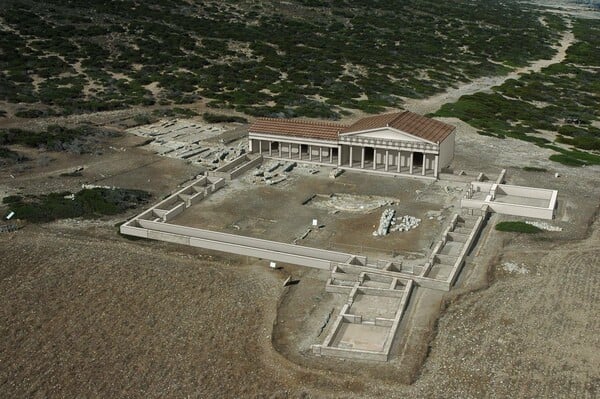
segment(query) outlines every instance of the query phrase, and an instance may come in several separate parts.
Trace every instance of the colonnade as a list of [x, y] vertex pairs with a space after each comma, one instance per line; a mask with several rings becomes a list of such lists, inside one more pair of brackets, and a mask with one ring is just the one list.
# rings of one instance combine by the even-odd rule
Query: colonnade
[[259, 153], [266, 157], [304, 161], [330, 165], [335, 165], [340, 167], [367, 170], [397, 174], [405, 174], [438, 177], [439, 161], [439, 154], [432, 152], [425, 152], [355, 145], [328, 143], [302, 143], [278, 140], [264, 140], [252, 138], [250, 142], [250, 152]]

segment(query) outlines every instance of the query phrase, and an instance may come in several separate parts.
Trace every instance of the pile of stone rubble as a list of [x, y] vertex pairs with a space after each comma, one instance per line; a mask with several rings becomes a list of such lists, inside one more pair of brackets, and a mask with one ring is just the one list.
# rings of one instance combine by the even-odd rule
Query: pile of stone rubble
[[387, 235], [393, 222], [395, 214], [395, 210], [391, 209], [392, 208], [388, 208], [383, 211], [378, 228], [373, 234], [375, 236], [383, 236]]
[[403, 232], [411, 230], [419, 226], [421, 219], [414, 217], [415, 216], [403, 215], [399, 220], [395, 219], [392, 224], [394, 224], [390, 231], [398, 231]]
[[417, 218], [413, 216], [405, 215], [399, 218], [396, 218], [394, 209], [388, 208], [383, 211], [380, 221], [379, 226], [377, 230], [373, 232], [373, 236], [384, 236], [391, 232], [396, 231], [403, 232], [411, 230], [419, 226], [421, 219]]
[[[274, 185], [280, 183], [288, 179], [287, 173], [291, 172], [298, 164], [295, 162], [291, 162], [284, 164], [277, 162], [258, 168], [253, 174], [253, 176], [261, 179], [259, 180], [263, 182], [268, 185]], [[283, 166], [281, 173], [276, 170]]]

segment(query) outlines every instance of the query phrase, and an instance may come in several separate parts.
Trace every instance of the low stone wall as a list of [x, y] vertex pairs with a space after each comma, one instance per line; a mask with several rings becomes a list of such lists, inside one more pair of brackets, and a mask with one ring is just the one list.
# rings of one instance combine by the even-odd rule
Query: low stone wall
[[247, 154], [243, 154], [230, 162], [212, 171], [207, 172], [207, 176], [218, 177], [223, 178], [227, 180], [231, 180], [241, 175], [251, 169], [256, 167], [262, 163], [263, 159], [262, 155], [251, 157]]
[[121, 232], [125, 234], [171, 242], [175, 242], [197, 247], [276, 261], [329, 270], [332, 262], [342, 262], [348, 260], [351, 255], [349, 254], [290, 244], [225, 233], [218, 232], [141, 219], [134, 222], [138, 225], [129, 224], [121, 226]]
[[[397, 290], [392, 288], [393, 284], [387, 289], [368, 287], [360, 285], [365, 276], [362, 272], [357, 281], [353, 287], [340, 287], [342, 292], [350, 291], [348, 295], [348, 302], [343, 306], [334, 323], [330, 331], [321, 345], [312, 345], [313, 354], [321, 356], [329, 356], [361, 360], [382, 361], [388, 361], [393, 343], [396, 337], [399, 325], [405, 313], [413, 287], [413, 280], [407, 280], [403, 290]], [[363, 315], [356, 315], [349, 312], [354, 301], [358, 295], [386, 296], [401, 298], [400, 303], [393, 319], [375, 317], [373, 324], [380, 327], [390, 328], [383, 343], [383, 347], [382, 351], [371, 351], [359, 349], [345, 348], [333, 346], [337, 336], [341, 333], [341, 329], [344, 323], [357, 324], [365, 324]], [[327, 285], [327, 292], [335, 292], [336, 287], [331, 284], [331, 278]], [[374, 274], [373, 277], [378, 278]]]
[[[468, 209], [480, 209], [484, 206], [488, 206], [490, 211], [502, 214], [551, 220], [554, 216], [556, 205], [558, 192], [554, 190], [536, 188], [495, 183], [489, 183], [473, 182], [468, 186], [465, 197], [461, 199], [461, 208]], [[535, 200], [543, 200], [547, 201], [547, 206], [537, 206], [518, 203], [516, 201], [510, 202], [498, 202], [497, 197], [503, 195]], [[474, 194], [479, 192], [483, 193], [474, 198]]]

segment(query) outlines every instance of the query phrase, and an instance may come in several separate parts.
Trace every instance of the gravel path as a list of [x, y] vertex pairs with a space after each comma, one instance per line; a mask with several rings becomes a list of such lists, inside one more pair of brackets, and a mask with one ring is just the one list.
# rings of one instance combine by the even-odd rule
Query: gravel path
[[574, 43], [574, 35], [569, 29], [563, 35], [560, 41], [560, 45], [556, 47], [557, 53], [550, 59], [544, 59], [533, 61], [528, 66], [515, 69], [507, 75], [482, 77], [461, 85], [456, 88], [451, 88], [444, 92], [425, 99], [416, 99], [404, 98], [405, 103], [404, 108], [416, 113], [425, 114], [437, 111], [443, 104], [455, 102], [463, 95], [470, 95], [479, 92], [483, 92], [490, 91], [491, 88], [502, 84], [509, 79], [519, 79], [521, 75], [533, 72], [539, 72], [541, 69], [553, 64], [562, 62], [565, 58], [567, 49]]

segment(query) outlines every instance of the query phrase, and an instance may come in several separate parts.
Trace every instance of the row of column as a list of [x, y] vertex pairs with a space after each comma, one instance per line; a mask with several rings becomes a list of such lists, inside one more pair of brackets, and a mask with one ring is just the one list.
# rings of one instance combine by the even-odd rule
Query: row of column
[[[408, 167], [408, 173], [412, 175], [415, 168], [414, 158], [416, 154], [422, 155], [421, 173], [424, 177], [428, 171], [433, 171], [434, 177], [438, 177], [439, 154], [435, 154], [408, 152], [402, 152], [401, 150], [379, 149], [372, 147], [368, 147], [373, 149], [373, 158], [371, 168], [375, 171], [382, 164], [385, 171], [389, 171], [393, 167], [397, 173], [401, 173], [401, 167]], [[354, 167], [354, 146], [347, 146], [349, 153], [348, 166]], [[365, 153], [367, 147], [359, 146], [361, 150], [360, 165], [360, 169], [365, 169]], [[383, 162], [376, 161], [379, 154], [383, 155]], [[342, 166], [343, 160], [343, 156], [339, 157], [338, 165]], [[402, 154], [408, 154], [405, 158]]]
[[[296, 144], [287, 142], [275, 141], [265, 141], [267, 148], [268, 156], [275, 156], [282, 159], [285, 152], [288, 159], [295, 159], [302, 160], [302, 144]], [[323, 163], [334, 164], [334, 157], [336, 162], [338, 157], [335, 153], [337, 153], [338, 147], [321, 146], [313, 145], [304, 145], [308, 147], [308, 160]], [[262, 140], [253, 140], [253, 148], [251, 148], [251, 152], [257, 152], [262, 154], [265, 149], [262, 147], [265, 145]], [[293, 147], [297, 148], [296, 158], [294, 158]], [[277, 142], [277, 149], [273, 149], [273, 144]], [[259, 148], [255, 148], [256, 145]]]
[[[418, 166], [415, 165], [415, 154], [422, 155], [421, 169], [420, 171], [423, 176], [427, 175], [427, 171], [432, 171], [434, 177], [438, 177], [439, 154], [433, 154], [402, 151], [370, 147], [356, 146], [323, 146], [304, 144], [308, 150], [308, 161], [312, 161], [322, 163], [337, 164], [339, 166], [347, 166], [355, 168], [354, 152], [356, 148], [360, 148], [360, 169], [366, 169], [365, 151], [368, 148], [373, 150], [373, 159], [371, 167], [374, 171], [383, 164], [383, 171], [401, 173], [403, 167], [408, 168], [408, 173], [412, 174]], [[252, 139], [250, 151], [260, 153], [267, 152], [268, 156], [282, 158], [285, 153], [287, 159], [294, 159], [303, 160], [302, 148], [303, 144], [299, 144], [287, 142]], [[383, 162], [377, 162], [378, 154], [383, 156]], [[344, 149], [348, 149], [348, 159], [346, 159]], [[277, 143], [277, 148], [273, 149], [273, 143]], [[297, 153], [292, 152], [295, 147], [297, 149]]]

